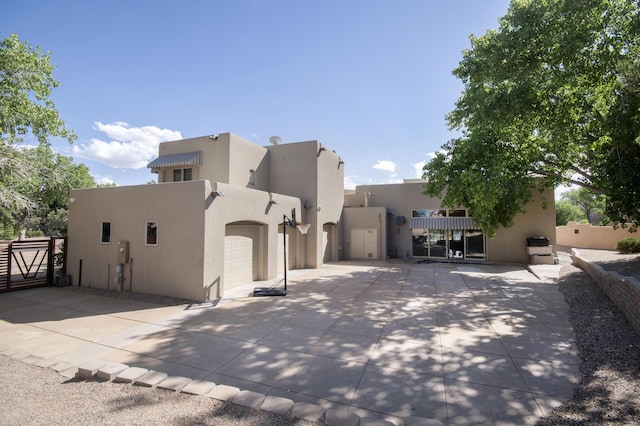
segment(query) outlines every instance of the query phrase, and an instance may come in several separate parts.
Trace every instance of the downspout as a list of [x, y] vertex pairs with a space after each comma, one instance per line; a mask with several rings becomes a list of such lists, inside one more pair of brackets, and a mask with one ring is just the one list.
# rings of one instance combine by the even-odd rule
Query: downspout
[[[378, 216], [379, 222], [379, 229], [380, 229], [378, 241], [378, 246], [379, 246], [378, 250], [379, 256], [378, 260], [386, 259], [386, 254], [385, 252], [385, 257], [383, 257], [382, 248], [382, 239], [383, 235], [382, 230], [383, 232], [382, 221], [382, 215], [380, 212]], [[384, 236], [386, 240], [386, 235], [384, 235]]]

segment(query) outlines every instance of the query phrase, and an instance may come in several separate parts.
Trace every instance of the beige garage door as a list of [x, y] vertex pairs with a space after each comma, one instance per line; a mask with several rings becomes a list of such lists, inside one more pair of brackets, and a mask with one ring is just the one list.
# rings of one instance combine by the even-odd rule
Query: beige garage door
[[245, 225], [227, 225], [225, 239], [224, 262], [224, 276], [225, 288], [228, 289], [239, 285], [246, 284], [258, 279], [258, 273], [257, 262], [259, 254], [259, 226]]

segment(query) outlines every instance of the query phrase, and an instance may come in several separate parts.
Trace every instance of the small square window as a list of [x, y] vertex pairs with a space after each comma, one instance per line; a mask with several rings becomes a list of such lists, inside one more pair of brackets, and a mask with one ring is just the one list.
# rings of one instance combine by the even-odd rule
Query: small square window
[[102, 224], [101, 239], [101, 243], [111, 243], [111, 223], [109, 222], [103, 222]]
[[146, 245], [158, 245], [158, 222], [156, 221], [147, 221], [146, 224]]
[[174, 169], [173, 172], [173, 182], [187, 181], [191, 181], [192, 179], [192, 168], [188, 168], [184, 169]]
[[183, 180], [186, 181], [191, 181], [192, 179], [192, 169], [190, 168], [188, 168], [183, 170]]

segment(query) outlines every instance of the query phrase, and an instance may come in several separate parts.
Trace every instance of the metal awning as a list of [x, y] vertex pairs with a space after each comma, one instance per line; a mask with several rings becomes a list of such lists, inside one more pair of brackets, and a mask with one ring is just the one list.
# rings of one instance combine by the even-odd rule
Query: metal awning
[[161, 168], [193, 166], [201, 166], [202, 150], [197, 152], [191, 152], [167, 155], [160, 156], [151, 162], [146, 166], [156, 172]]
[[460, 230], [477, 229], [472, 217], [411, 217], [410, 227], [413, 229], [447, 229]]

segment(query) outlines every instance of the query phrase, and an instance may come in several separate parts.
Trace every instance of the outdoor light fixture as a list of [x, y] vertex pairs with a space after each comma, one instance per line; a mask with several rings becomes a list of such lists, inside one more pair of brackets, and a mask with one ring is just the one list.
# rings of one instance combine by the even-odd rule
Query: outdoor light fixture
[[283, 228], [284, 272], [284, 289], [280, 289], [274, 288], [278, 283], [271, 287], [258, 287], [254, 288], [253, 295], [256, 296], [286, 296], [287, 292], [287, 251], [286, 247], [287, 227], [295, 229], [297, 228], [302, 235], [307, 234], [310, 224], [297, 223], [296, 218], [295, 207], [291, 212], [291, 219], [283, 214], [283, 223], [282, 221]]
[[223, 192], [219, 190], [215, 190], [217, 191], [212, 191], [211, 194], [212, 196], [217, 197], [225, 196], [224, 192]]

